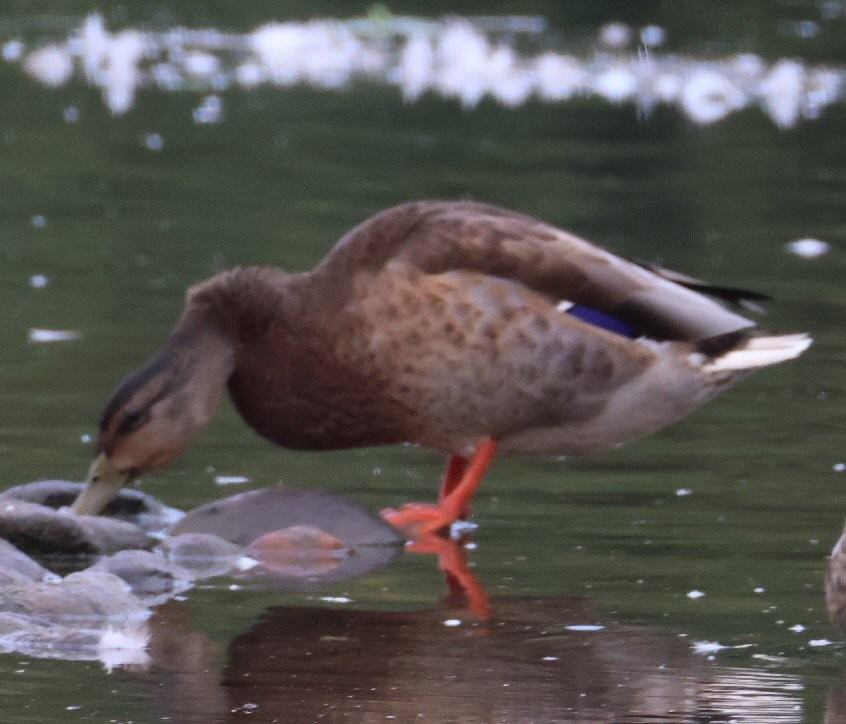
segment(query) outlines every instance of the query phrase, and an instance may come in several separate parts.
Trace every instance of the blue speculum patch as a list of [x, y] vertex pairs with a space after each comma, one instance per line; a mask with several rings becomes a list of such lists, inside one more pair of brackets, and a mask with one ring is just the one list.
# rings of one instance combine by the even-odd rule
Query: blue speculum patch
[[631, 326], [609, 314], [592, 308], [581, 305], [573, 305], [566, 312], [585, 322], [620, 335], [632, 338], [639, 336]]

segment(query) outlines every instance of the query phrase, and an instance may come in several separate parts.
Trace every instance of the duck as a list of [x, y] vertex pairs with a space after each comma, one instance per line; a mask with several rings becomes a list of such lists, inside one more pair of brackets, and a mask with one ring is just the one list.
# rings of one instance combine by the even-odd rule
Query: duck
[[470, 513], [471, 501], [497, 455], [576, 456], [593, 454], [651, 434], [685, 417], [757, 369], [798, 357], [812, 342], [806, 333], [771, 335], [758, 332], [746, 309], [759, 309], [764, 295], [705, 283], [657, 265], [633, 261], [528, 215], [475, 201], [423, 200], [400, 204], [372, 216], [348, 232], [312, 271], [288, 272], [269, 266], [245, 266], [224, 271], [188, 289], [182, 315], [165, 344], [118, 385], [101, 415], [96, 451], [85, 487], [71, 508], [77, 515], [96, 514], [125, 485], [174, 461], [209, 423], [226, 392], [247, 424], [271, 442], [288, 448], [317, 451], [408, 443], [442, 452], [448, 461], [436, 503], [413, 503], [383, 511], [383, 517], [411, 537], [439, 534]]

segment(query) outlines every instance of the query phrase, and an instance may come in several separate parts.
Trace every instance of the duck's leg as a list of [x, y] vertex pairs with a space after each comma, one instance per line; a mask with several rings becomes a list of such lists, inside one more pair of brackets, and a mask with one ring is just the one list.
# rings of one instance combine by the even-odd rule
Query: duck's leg
[[[467, 469], [469, 461], [466, 457], [456, 455], [452, 455], [449, 460], [445, 476], [440, 489], [439, 496], [439, 502], [444, 500], [460, 483]], [[462, 519], [468, 517], [471, 513], [469, 506], [462, 511]]]
[[387, 509], [382, 511], [382, 517], [393, 526], [415, 537], [436, 532], [448, 527], [469, 511], [470, 503], [496, 454], [498, 444], [493, 440], [487, 440], [479, 446], [471, 458], [463, 464], [452, 458], [441, 492], [441, 498], [438, 505], [408, 504], [399, 509]]

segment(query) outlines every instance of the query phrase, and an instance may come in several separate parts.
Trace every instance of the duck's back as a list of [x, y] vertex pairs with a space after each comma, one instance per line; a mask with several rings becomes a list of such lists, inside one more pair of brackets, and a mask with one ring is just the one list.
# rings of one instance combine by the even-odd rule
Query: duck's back
[[362, 274], [377, 274], [390, 264], [404, 265], [430, 275], [451, 271], [471, 271], [516, 282], [556, 303], [566, 301], [611, 314], [641, 334], [660, 340], [683, 340], [696, 341], [754, 326], [753, 322], [684, 284], [707, 290], [708, 286], [681, 275], [635, 264], [572, 234], [519, 213], [489, 205], [466, 201], [417, 201], [396, 206], [371, 217], [345, 235], [319, 268], [339, 280]]

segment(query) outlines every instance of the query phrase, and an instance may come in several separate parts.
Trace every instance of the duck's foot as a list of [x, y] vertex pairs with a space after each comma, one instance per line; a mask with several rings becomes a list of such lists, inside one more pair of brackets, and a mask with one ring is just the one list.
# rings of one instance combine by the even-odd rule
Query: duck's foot
[[459, 516], [454, 510], [444, 508], [441, 504], [408, 503], [398, 509], [392, 508], [383, 509], [380, 514], [383, 519], [410, 539], [415, 540], [428, 535], [439, 533], [448, 529]]
[[467, 517], [472, 499], [479, 486], [486, 471], [496, 455], [497, 443], [490, 439], [481, 444], [469, 461], [455, 457], [451, 459], [439, 504], [409, 503], [398, 509], [389, 508], [382, 511], [381, 515], [388, 523], [413, 539], [443, 531], [462, 518]]

